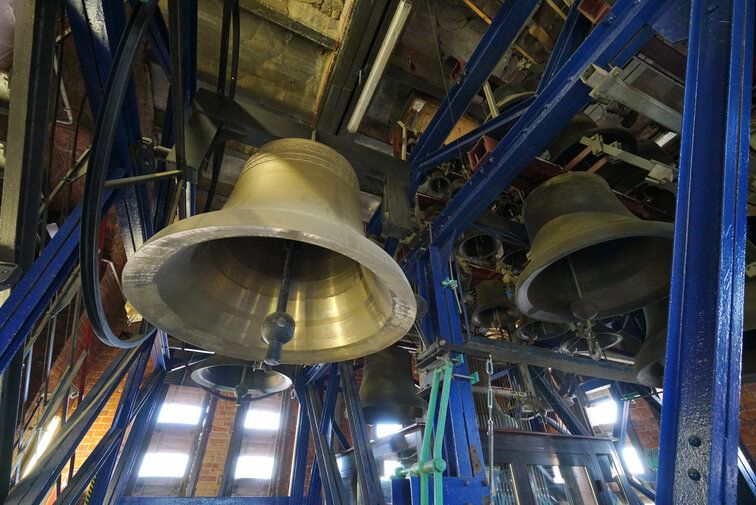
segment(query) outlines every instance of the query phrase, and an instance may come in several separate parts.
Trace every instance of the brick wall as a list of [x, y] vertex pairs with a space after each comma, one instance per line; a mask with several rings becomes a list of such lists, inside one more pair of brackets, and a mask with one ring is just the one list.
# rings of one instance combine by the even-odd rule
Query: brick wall
[[747, 383], [742, 386], [741, 393], [741, 405], [740, 430], [741, 438], [748, 447], [751, 453], [756, 455], [756, 383]]
[[660, 432], [658, 419], [651, 408], [645, 400], [641, 399], [637, 399], [630, 402], [630, 423], [643, 449], [655, 449], [659, 447], [659, 434]]

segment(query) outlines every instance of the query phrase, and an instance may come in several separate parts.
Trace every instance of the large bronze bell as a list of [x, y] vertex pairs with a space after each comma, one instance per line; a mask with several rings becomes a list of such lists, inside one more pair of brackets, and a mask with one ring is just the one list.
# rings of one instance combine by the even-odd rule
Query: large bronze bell
[[496, 280], [487, 280], [479, 283], [475, 288], [476, 294], [476, 302], [472, 317], [472, 322], [477, 326], [483, 328], [505, 328], [514, 323], [519, 319], [519, 313], [513, 303], [510, 301], [506, 286], [503, 282]]
[[293, 371], [292, 367], [282, 367], [278, 370], [255, 368], [251, 362], [216, 354], [194, 366], [191, 373], [192, 380], [201, 386], [220, 392], [233, 392], [239, 399], [248, 394], [263, 394], [279, 392], [288, 389], [292, 384], [291, 376]]
[[[231, 195], [222, 210], [201, 214], [175, 223], [153, 236], [128, 262], [123, 272], [123, 288], [131, 304], [150, 322], [177, 338], [219, 353], [247, 360], [263, 360], [269, 347], [260, 332], [264, 318], [275, 312], [286, 312], [294, 321], [293, 338], [283, 345], [280, 363], [316, 363], [346, 360], [377, 352], [401, 338], [412, 326], [416, 308], [413, 291], [396, 261], [363, 235], [357, 176], [347, 161], [333, 149], [306, 139], [284, 139], [267, 144], [248, 160]], [[284, 310], [277, 310], [287, 245], [294, 247], [290, 270], [290, 284]]]
[[398, 424], [407, 425], [423, 415], [425, 408], [425, 401], [417, 395], [412, 372], [412, 363], [410, 354], [406, 350], [396, 346], [392, 346], [366, 357], [364, 361], [363, 374], [359, 395], [367, 424]]
[[523, 209], [523, 217], [531, 242], [531, 261], [519, 277], [515, 295], [516, 305], [523, 314], [538, 320], [556, 322], [570, 322], [589, 319], [602, 319], [629, 312], [662, 298], [667, 294], [671, 271], [673, 223], [640, 220], [629, 212], [619, 201], [602, 178], [592, 173], [570, 172], [555, 177], [542, 184], [527, 197]]
[[[669, 300], [665, 299], [659, 302], [643, 307], [646, 320], [646, 335], [643, 343], [634, 360], [634, 368], [639, 382], [650, 387], [662, 388], [665, 363], [668, 323]], [[742, 382], [756, 382], [756, 281], [745, 282], [744, 299], [742, 367]]]

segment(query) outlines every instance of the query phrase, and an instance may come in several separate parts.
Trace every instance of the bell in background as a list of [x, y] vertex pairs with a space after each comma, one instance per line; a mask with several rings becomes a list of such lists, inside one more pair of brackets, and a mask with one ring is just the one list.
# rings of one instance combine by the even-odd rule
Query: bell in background
[[[411, 287], [396, 261], [363, 235], [358, 180], [350, 164], [339, 154], [327, 146], [305, 139], [283, 139], [265, 145], [248, 160], [231, 195], [221, 211], [200, 214], [175, 223], [155, 235], [129, 260], [123, 272], [123, 288], [131, 304], [151, 323], [182, 340], [221, 354], [254, 361], [265, 359], [269, 348], [261, 333], [264, 319], [275, 312], [293, 333], [276, 342], [283, 344], [279, 363], [319, 363], [347, 360], [376, 352], [399, 340], [411, 327], [415, 316], [415, 299]], [[279, 302], [283, 279], [289, 279], [288, 294]], [[290, 245], [292, 252], [287, 276], [283, 273]]]
[[[646, 320], [646, 334], [643, 344], [635, 357], [634, 368], [638, 379], [640, 383], [651, 387], [662, 388], [665, 365], [668, 323], [669, 300], [665, 299], [659, 302], [643, 307]], [[745, 282], [744, 299], [742, 367], [742, 382], [756, 382], [756, 280], [750, 280]]]
[[476, 302], [472, 317], [472, 322], [477, 326], [483, 328], [508, 328], [520, 318], [519, 313], [513, 303], [510, 301], [506, 286], [503, 282], [496, 280], [487, 280], [479, 283], [475, 288], [476, 294]]
[[624, 207], [601, 177], [588, 172], [569, 172], [550, 179], [538, 187], [527, 197], [523, 209], [523, 218], [531, 243], [531, 260], [519, 277], [515, 295], [515, 302], [519, 310], [530, 318], [553, 322], [571, 322], [592, 319], [603, 319], [632, 311], [666, 296], [670, 283], [673, 228], [673, 223], [640, 220]]
[[426, 406], [425, 401], [418, 396], [412, 373], [412, 361], [409, 352], [397, 346], [391, 346], [377, 353], [367, 356], [364, 360], [363, 375], [359, 395], [367, 424], [397, 424], [406, 425], [411, 423], [417, 418], [422, 417]]
[[661, 388], [663, 384], [664, 365], [666, 350], [669, 299], [665, 299], [658, 302], [648, 305], [644, 309], [646, 328], [646, 334], [642, 345], [635, 357], [634, 364], [636, 375], [640, 383], [652, 387]]
[[216, 354], [192, 367], [191, 377], [194, 382], [206, 388], [220, 392], [231, 392], [235, 394], [238, 403], [246, 394], [265, 394], [278, 392], [288, 389], [292, 384], [293, 367], [283, 367], [279, 370], [255, 368], [251, 362]]
[[588, 356], [598, 360], [602, 357], [601, 353], [606, 350], [619, 344], [622, 340], [622, 336], [606, 327], [602, 325], [598, 325], [592, 330], [590, 335], [583, 335], [573, 334], [565, 337], [560, 346], [560, 352], [572, 355]]
[[476, 228], [470, 228], [463, 233], [459, 242], [459, 254], [466, 260], [478, 264], [482, 264], [488, 262], [493, 261], [502, 243], [494, 236]]
[[519, 340], [526, 342], [546, 341], [563, 335], [570, 330], [570, 326], [565, 323], [558, 323], [538, 321], [529, 319], [525, 319], [518, 324], [515, 334]]

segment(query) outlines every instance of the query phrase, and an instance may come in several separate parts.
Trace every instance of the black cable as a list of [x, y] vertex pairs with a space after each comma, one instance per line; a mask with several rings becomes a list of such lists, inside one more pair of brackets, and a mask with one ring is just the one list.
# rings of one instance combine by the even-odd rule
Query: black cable
[[137, 346], [155, 334], [156, 328], [144, 334], [134, 335], [124, 340], [115, 335], [109, 326], [104, 313], [100, 291], [99, 258], [99, 232], [102, 215], [102, 195], [109, 170], [113, 145], [119, 118], [130, 78], [135, 57], [159, 0], [150, 0], [135, 5], [114, 57], [97, 116], [90, 155], [82, 206], [80, 252], [82, 295], [92, 328], [99, 339], [108, 345], [121, 348], [129, 348]]

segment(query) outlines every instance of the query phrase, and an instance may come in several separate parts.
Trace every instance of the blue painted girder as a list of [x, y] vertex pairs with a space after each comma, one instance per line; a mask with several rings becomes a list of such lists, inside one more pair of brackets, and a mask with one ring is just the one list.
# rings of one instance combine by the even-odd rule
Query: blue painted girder
[[[648, 24], [665, 18], [665, 12], [684, 0], [619, 0], [598, 26], [594, 29], [514, 126], [433, 223], [433, 246], [449, 247], [456, 237], [472, 223], [519, 174], [536, 155], [540, 154], [576, 113], [588, 103], [590, 88], [579, 79], [583, 72], [590, 64], [623, 66], [654, 33]], [[400, 262], [406, 273], [412, 273], [415, 262], [427, 254], [427, 249], [420, 247], [409, 252]]]
[[691, 4], [690, 25], [676, 215], [669, 319], [664, 384], [657, 493], [657, 504], [703, 503], [736, 504], [737, 464], [746, 226], [746, 204], [748, 180], [748, 148], [753, 68], [754, 0], [693, 0]]

